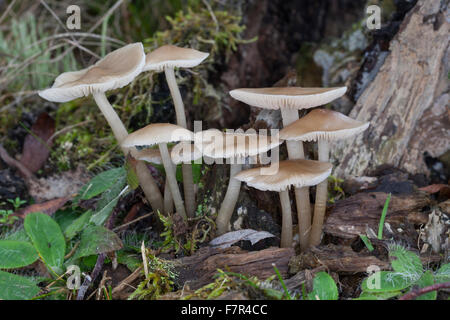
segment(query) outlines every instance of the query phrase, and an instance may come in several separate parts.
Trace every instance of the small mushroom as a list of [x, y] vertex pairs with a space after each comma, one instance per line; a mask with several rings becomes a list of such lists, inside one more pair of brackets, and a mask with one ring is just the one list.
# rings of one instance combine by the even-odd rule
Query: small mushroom
[[[352, 119], [338, 112], [325, 109], [315, 109], [302, 118], [294, 122], [280, 131], [280, 137], [287, 141], [318, 141], [318, 160], [324, 162], [329, 162], [329, 142], [344, 139], [356, 135], [369, 127], [369, 122], [363, 122]], [[320, 243], [323, 222], [326, 209], [327, 193], [327, 180], [325, 180], [317, 186], [316, 193], [316, 198], [312, 228], [310, 236], [310, 245], [315, 246]]]
[[[346, 87], [330, 88], [312, 88], [290, 87], [273, 87], [269, 88], [243, 88], [230, 91], [230, 95], [236, 99], [252, 106], [267, 109], [280, 109], [284, 128], [299, 118], [298, 110], [312, 108], [317, 106], [326, 104], [344, 95], [346, 91]], [[308, 247], [309, 234], [311, 227], [311, 209], [309, 201], [309, 192], [308, 188], [295, 188], [295, 194], [299, 223], [301, 231], [299, 236], [301, 249], [304, 250]], [[298, 142], [286, 141], [289, 159], [304, 159], [304, 151], [302, 142]]]
[[[131, 82], [142, 70], [145, 63], [145, 54], [141, 43], [133, 43], [111, 52], [92, 66], [79, 71], [63, 73], [56, 78], [52, 87], [39, 92], [39, 95], [44, 99], [55, 102], [67, 102], [80, 97], [92, 95], [111, 128], [119, 144], [123, 141], [128, 134], [127, 130], [109, 102], [104, 92], [125, 86]], [[144, 163], [138, 161], [136, 169], [140, 184], [146, 196], [154, 210], [162, 210], [163, 206], [162, 196], [156, 183], [146, 168]], [[123, 149], [124, 153], [128, 151]]]
[[301, 187], [317, 185], [328, 177], [331, 173], [332, 165], [328, 163], [311, 160], [288, 160], [279, 162], [279, 166], [278, 173], [274, 175], [261, 174], [261, 168], [255, 168], [242, 171], [235, 176], [235, 179], [247, 183], [248, 186], [264, 191], [275, 191], [279, 193], [282, 210], [282, 220], [281, 247], [291, 247], [293, 238], [292, 231], [293, 231], [291, 209], [288, 191], [291, 185], [295, 187]]
[[122, 146], [126, 148], [140, 146], [147, 146], [158, 145], [162, 161], [166, 172], [166, 176], [173, 199], [177, 213], [181, 215], [185, 219], [187, 219], [185, 208], [176, 179], [175, 167], [170, 156], [166, 143], [184, 141], [192, 141], [194, 138], [194, 134], [190, 131], [180, 126], [168, 123], [157, 123], [155, 124], [151, 124], [132, 133], [122, 142]]
[[195, 141], [197, 146], [206, 157], [217, 159], [227, 159], [230, 163], [230, 176], [227, 190], [216, 220], [217, 232], [220, 235], [227, 232], [229, 223], [239, 196], [241, 182], [233, 178], [242, 170], [242, 164], [247, 157], [252, 157], [268, 151], [276, 147], [281, 144], [280, 140], [276, 138], [265, 136], [261, 136], [255, 133], [242, 133], [238, 132], [232, 133], [222, 132], [216, 129], [211, 129], [196, 133]]
[[[165, 72], [166, 79], [173, 99], [176, 115], [178, 125], [187, 128], [187, 124], [185, 110], [182, 98], [175, 77], [174, 68], [191, 68], [198, 65], [209, 56], [209, 53], [202, 52], [188, 48], [183, 48], [172, 45], [165, 45], [147, 54], [143, 71], [150, 71]], [[191, 218], [194, 214], [195, 210], [195, 196], [192, 172], [192, 167], [188, 164], [182, 164], [183, 182], [187, 213]]]

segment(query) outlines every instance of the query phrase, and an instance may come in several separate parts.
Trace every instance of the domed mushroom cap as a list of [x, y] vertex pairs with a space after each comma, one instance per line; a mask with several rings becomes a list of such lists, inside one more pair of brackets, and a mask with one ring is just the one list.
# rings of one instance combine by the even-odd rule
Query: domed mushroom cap
[[144, 66], [143, 71], [163, 71], [165, 67], [175, 68], [173, 67], [189, 68], [194, 67], [198, 65], [205, 59], [209, 56], [209, 53], [202, 52], [194, 49], [188, 48], [183, 48], [172, 45], [164, 45], [151, 52], [146, 55], [146, 61]]
[[[196, 144], [197, 146], [203, 154], [211, 158], [229, 158], [254, 156], [268, 151], [280, 145], [283, 142], [274, 137], [255, 134], [257, 133], [238, 133], [240, 132], [231, 133], [223, 132], [216, 129], [211, 129], [196, 133]], [[201, 134], [201, 140], [198, 139]]]
[[156, 124], [151, 124], [132, 133], [127, 136], [122, 143], [122, 147], [128, 148], [135, 146], [149, 146], [161, 143], [166, 143], [184, 141], [192, 141], [194, 138], [194, 133], [180, 126], [168, 123], [154, 123]]
[[51, 88], [40, 91], [39, 94], [44, 99], [55, 102], [67, 102], [83, 96], [88, 96], [93, 93], [98, 92], [104, 92], [125, 86], [128, 84], [141, 72], [145, 62], [145, 55], [142, 43], [133, 43], [116, 50], [108, 54], [92, 66], [79, 71], [63, 73], [56, 78], [54, 83]]
[[347, 89], [346, 87], [330, 88], [313, 88], [291, 87], [272, 87], [270, 88], [246, 88], [236, 89], [229, 92], [232, 97], [251, 106], [268, 109], [278, 109], [282, 108], [301, 109], [313, 108], [314, 107], [326, 104], [344, 95]]
[[353, 136], [367, 129], [370, 123], [368, 122], [363, 122], [352, 119], [338, 112], [325, 109], [314, 109], [305, 116], [284, 128], [280, 132], [280, 138], [285, 140], [306, 141], [311, 141], [324, 140], [331, 141], [348, 138], [348, 137]]
[[131, 149], [130, 152], [131, 156], [137, 160], [145, 161], [151, 163], [158, 164], [162, 164], [162, 160], [159, 148], [146, 148], [139, 150], [135, 149]]
[[317, 185], [324, 180], [331, 174], [332, 166], [330, 163], [311, 160], [300, 160], [288, 160], [279, 162], [279, 168], [277, 174], [271, 175], [261, 175], [261, 168], [254, 168], [242, 171], [233, 177], [245, 183], [250, 186], [263, 191], [275, 191], [279, 192], [289, 189], [290, 186], [301, 187]]
[[178, 144], [172, 148], [171, 152], [170, 152], [172, 160], [174, 164], [187, 163], [191, 164], [191, 162], [199, 159], [202, 158], [202, 154], [198, 148], [193, 144], [181, 143]]

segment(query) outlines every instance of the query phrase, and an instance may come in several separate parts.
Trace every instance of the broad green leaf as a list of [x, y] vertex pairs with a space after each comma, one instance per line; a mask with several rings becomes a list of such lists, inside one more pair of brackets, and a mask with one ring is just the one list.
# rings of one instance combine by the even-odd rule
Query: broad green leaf
[[74, 209], [70, 207], [62, 210], [58, 210], [53, 216], [53, 219], [58, 223], [63, 233], [64, 233], [66, 229], [69, 225], [73, 223], [73, 221], [80, 217], [81, 213], [84, 211], [80, 211], [79, 208], [75, 209]]
[[84, 227], [88, 225], [90, 219], [93, 213], [91, 210], [89, 210], [83, 214], [76, 219], [69, 225], [67, 227], [64, 232], [64, 234], [65, 238], [69, 240], [71, 239], [77, 234], [81, 231], [82, 231]]
[[338, 290], [336, 285], [333, 279], [330, 275], [325, 272], [320, 272], [315, 275], [313, 282], [313, 291], [308, 295], [311, 300], [338, 300]]
[[391, 249], [389, 255], [392, 267], [395, 272], [400, 273], [408, 277], [415, 277], [417, 281], [423, 273], [423, 269], [421, 261], [419, 257], [415, 253], [411, 252], [400, 246], [395, 246], [395, 248]]
[[142, 264], [142, 257], [136, 254], [131, 253], [121, 250], [117, 252], [117, 262], [126, 266], [129, 270], [133, 272], [134, 271]]
[[108, 218], [117, 204], [120, 197], [123, 193], [127, 191], [127, 188], [123, 188], [126, 186], [126, 178], [125, 176], [117, 181], [117, 183], [104, 193], [98, 202], [96, 211], [90, 219], [90, 223], [91, 222], [97, 225], [102, 225]]
[[64, 260], [65, 250], [65, 239], [59, 226], [50, 216], [40, 213], [33, 213], [26, 216], [24, 223], [24, 227], [34, 246], [46, 264], [57, 273], [60, 271]]
[[[434, 284], [434, 280], [433, 275], [431, 271], [426, 271], [419, 280], [414, 284], [416, 285], [420, 288], [422, 288], [433, 285]], [[436, 300], [437, 296], [437, 291], [433, 291], [428, 293], [421, 295], [416, 298], [416, 300]]]
[[23, 267], [31, 264], [38, 259], [38, 255], [35, 249], [29, 242], [8, 240], [0, 240], [0, 269], [10, 269]]
[[94, 226], [90, 225], [82, 232], [81, 237], [80, 245], [77, 251], [74, 256], [74, 259], [92, 255], [114, 251], [118, 250], [122, 248], [122, 243], [118, 236], [112, 231], [101, 226]]
[[105, 171], [96, 176], [80, 189], [79, 194], [74, 200], [74, 203], [76, 203], [80, 200], [87, 200], [92, 198], [104, 192], [112, 187], [119, 179], [123, 179], [126, 175], [126, 170], [122, 167], [116, 168]]
[[8, 240], [21, 241], [29, 242], [30, 240], [24, 228], [22, 227], [18, 229], [11, 233], [7, 233], [4, 238], [4, 240]]
[[440, 267], [435, 274], [435, 279], [436, 283], [450, 282], [450, 262], [449, 264], [445, 264]]
[[376, 272], [363, 280], [362, 285], [362, 291], [370, 293], [377, 293], [397, 291], [404, 289], [408, 287], [416, 281], [416, 279], [406, 278], [402, 275], [398, 274], [394, 272], [384, 271]]
[[362, 292], [361, 295], [357, 298], [356, 298], [352, 300], [386, 300], [397, 296], [401, 294], [403, 292], [399, 291], [394, 291], [392, 292], [370, 293], [366, 292]]
[[32, 298], [37, 295], [40, 290], [33, 281], [27, 278], [6, 272], [0, 270], [0, 300], [28, 300]]

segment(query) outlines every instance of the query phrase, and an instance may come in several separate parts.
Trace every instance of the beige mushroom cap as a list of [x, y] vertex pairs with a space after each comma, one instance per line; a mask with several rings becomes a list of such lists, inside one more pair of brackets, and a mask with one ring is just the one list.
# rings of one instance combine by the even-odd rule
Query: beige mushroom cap
[[202, 52], [194, 49], [188, 48], [183, 48], [172, 45], [164, 45], [151, 52], [146, 55], [146, 61], [144, 66], [143, 71], [155, 71], [162, 72], [166, 67], [172, 68], [176, 67], [185, 68], [189, 68], [194, 67], [198, 65], [205, 59], [209, 56], [209, 53]]
[[363, 122], [352, 119], [338, 112], [325, 109], [314, 109], [305, 116], [284, 128], [280, 132], [280, 138], [285, 140], [306, 141], [311, 141], [324, 140], [331, 141], [348, 138], [348, 137], [353, 136], [367, 129], [370, 123], [368, 122]]
[[202, 158], [202, 154], [198, 148], [193, 144], [181, 143], [180, 143], [175, 146], [172, 149], [170, 154], [171, 154], [172, 161], [176, 164], [184, 163], [188, 163], [190, 164], [191, 162], [199, 159]]
[[255, 156], [259, 154], [264, 153], [280, 145], [283, 142], [274, 137], [255, 134], [257, 133], [242, 133], [238, 132], [230, 133], [220, 131], [216, 129], [211, 129], [196, 133], [196, 145], [205, 156], [216, 159], [223, 158], [228, 159], [226, 158], [242, 157]]
[[273, 87], [269, 88], [246, 88], [236, 89], [229, 92], [232, 97], [251, 106], [268, 109], [278, 109], [282, 108], [299, 109], [306, 109], [326, 104], [344, 95], [347, 89], [346, 87], [328, 88], [313, 88], [291, 87]]
[[194, 138], [194, 133], [180, 126], [168, 123], [154, 123], [156, 124], [151, 124], [132, 133], [127, 136], [122, 143], [122, 147], [128, 148], [135, 146], [149, 146], [161, 143], [166, 143], [184, 141], [192, 141]]
[[138, 160], [145, 161], [151, 163], [158, 164], [162, 164], [162, 160], [159, 148], [145, 148], [140, 150], [134, 149], [130, 149], [130, 153], [132, 157]]
[[321, 162], [313, 160], [300, 160], [288, 160], [279, 162], [279, 168], [277, 174], [271, 175], [261, 175], [261, 168], [254, 168], [242, 171], [233, 177], [245, 183], [250, 186], [263, 191], [275, 191], [279, 192], [289, 189], [290, 186], [299, 187], [310, 186], [317, 185], [328, 177], [331, 173], [332, 169], [332, 164], [325, 162]]
[[135, 43], [127, 45], [108, 54], [92, 66], [79, 71], [69, 72], [63, 73], [56, 78], [52, 87], [39, 92], [39, 95], [44, 99], [55, 102], [67, 102], [83, 96], [88, 96], [93, 93], [98, 92], [104, 92], [125, 86], [131, 82], [142, 70], [145, 63], [145, 55], [142, 43]]

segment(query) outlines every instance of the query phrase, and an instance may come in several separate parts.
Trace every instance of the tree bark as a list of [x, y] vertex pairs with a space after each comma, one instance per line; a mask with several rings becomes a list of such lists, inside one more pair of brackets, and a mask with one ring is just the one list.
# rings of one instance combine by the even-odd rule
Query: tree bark
[[440, 0], [420, 0], [404, 19], [397, 33], [389, 43], [389, 52], [377, 74], [359, 97], [349, 116], [358, 120], [370, 122], [370, 127], [361, 136], [341, 142], [333, 153], [333, 158], [338, 165], [335, 170], [337, 176], [362, 175], [382, 164], [389, 164], [406, 170], [412, 173], [425, 172], [426, 168], [423, 155], [425, 151], [437, 156], [449, 149], [450, 145], [449, 115], [448, 108], [448, 45], [449, 24], [446, 19], [449, 9], [442, 5]]

